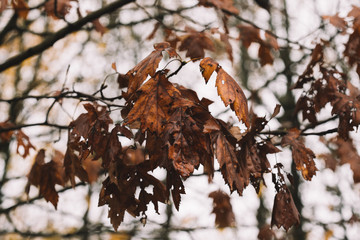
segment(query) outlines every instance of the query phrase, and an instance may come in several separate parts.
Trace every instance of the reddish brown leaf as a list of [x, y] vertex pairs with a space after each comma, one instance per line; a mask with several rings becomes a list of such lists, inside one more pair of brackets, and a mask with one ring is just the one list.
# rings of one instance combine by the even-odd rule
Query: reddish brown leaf
[[124, 148], [123, 151], [123, 161], [125, 165], [130, 166], [134, 166], [139, 164], [145, 161], [145, 154], [143, 150], [139, 147], [135, 149], [129, 148]]
[[[99, 198], [99, 206], [107, 204], [109, 207], [108, 216], [115, 230], [116, 230], [123, 220], [125, 212], [127, 212], [134, 217], [139, 216], [142, 212], [144, 215], [148, 204], [152, 202], [157, 213], [158, 211], [158, 202], [166, 203], [168, 196], [165, 186], [159, 180], [147, 173], [151, 168], [145, 162], [136, 167], [128, 167], [122, 164], [120, 160], [116, 162], [114, 162], [116, 171], [116, 183], [112, 182], [109, 177], [103, 182], [103, 186]], [[148, 186], [152, 186], [152, 193], [149, 193], [147, 189]], [[139, 195], [136, 193], [137, 189], [141, 189]]]
[[292, 226], [300, 223], [300, 215], [295, 205], [292, 197], [290, 192], [286, 186], [287, 185], [282, 185], [281, 189], [278, 192], [275, 197], [273, 208], [271, 224], [271, 226], [276, 225], [279, 229], [282, 225], [286, 231]]
[[28, 14], [30, 10], [28, 4], [23, 0], [12, 0], [11, 3], [15, 11], [21, 18], [26, 19]]
[[303, 74], [299, 76], [299, 78], [295, 85], [294, 84], [293, 88], [303, 88], [303, 85], [308, 82], [314, 80], [313, 74], [313, 70], [315, 65], [322, 62], [323, 60], [323, 47], [321, 44], [317, 44], [314, 49], [312, 53], [310, 62], [307, 66]]
[[167, 170], [166, 187], [167, 191], [171, 191], [172, 198], [176, 209], [179, 210], [179, 208], [181, 200], [181, 194], [185, 194], [185, 188], [179, 174], [177, 173], [173, 167], [169, 167]]
[[206, 137], [201, 128], [192, 117], [187, 114], [186, 109], [182, 108], [178, 108], [172, 115], [164, 131], [164, 138], [168, 148], [168, 157], [172, 162], [174, 169], [184, 178], [189, 177], [192, 172], [197, 169], [200, 163], [208, 162], [210, 157], [212, 159], [212, 152], [209, 152], [210, 147], [209, 142], [206, 141]]
[[277, 116], [279, 113], [281, 109], [281, 105], [280, 104], [276, 104], [276, 105], [272, 114], [270, 118], [271, 119]]
[[200, 67], [201, 71], [206, 83], [207, 83], [210, 78], [212, 74], [219, 66], [219, 64], [211, 58], [209, 57], [205, 57], [200, 63]]
[[119, 74], [118, 77], [117, 81], [119, 85], [120, 90], [122, 88], [127, 88], [129, 85], [129, 79], [130, 79], [129, 75], [125, 74]]
[[295, 128], [289, 130], [288, 134], [283, 137], [281, 144], [283, 147], [289, 145], [291, 146], [292, 154], [294, 162], [296, 165], [296, 169], [301, 171], [303, 176], [305, 180], [311, 180], [314, 175], [316, 175], [316, 171], [318, 170], [315, 165], [314, 159], [315, 155], [311, 149], [305, 147], [305, 146], [299, 138], [300, 134], [300, 130], [299, 130]]
[[40, 149], [36, 157], [35, 161], [28, 175], [28, 182], [25, 190], [28, 195], [30, 189], [30, 185], [33, 185], [39, 188], [39, 195], [43, 196], [46, 201], [50, 201], [54, 206], [56, 210], [57, 207], [58, 199], [58, 194], [55, 188], [56, 184], [64, 186], [64, 171], [62, 161], [58, 158], [56, 152], [53, 159], [49, 162], [45, 163], [45, 149]]
[[320, 153], [319, 158], [324, 160], [325, 162], [325, 167], [331, 169], [333, 171], [335, 171], [336, 168], [339, 163], [338, 162], [333, 154], [321, 154]]
[[264, 226], [260, 228], [259, 232], [257, 237], [258, 237], [259, 240], [271, 240], [276, 239], [275, 236], [276, 238], [275, 232], [272, 230], [270, 225], [269, 224], [265, 224]]
[[156, 22], [154, 26], [154, 29], [153, 30], [146, 39], [148, 40], [152, 40], [154, 38], [157, 31], [161, 25], [161, 24], [160, 22]]
[[349, 17], [353, 17], [354, 19], [354, 23], [353, 25], [357, 27], [358, 25], [359, 27], [360, 21], [360, 8], [354, 5], [353, 4], [352, 9], [348, 14], [347, 16]]
[[99, 32], [101, 35], [101, 36], [107, 32], [108, 30], [105, 26], [100, 23], [99, 19], [94, 19], [96, 20], [92, 21], [92, 23], [95, 29], [95, 31]]
[[296, 113], [302, 111], [303, 119], [309, 120], [311, 124], [316, 124], [317, 120], [316, 113], [317, 113], [327, 105], [325, 104], [330, 103], [334, 104], [339, 93], [344, 87], [344, 81], [338, 77], [343, 75], [343, 74], [333, 69], [327, 69], [321, 66], [320, 65], [320, 70], [322, 74], [321, 78], [315, 79], [313, 76], [312, 69], [309, 73], [310, 75], [306, 78], [300, 79], [295, 86], [302, 87], [306, 82], [311, 81], [310, 89], [308, 91], [304, 92], [297, 102], [295, 111]]
[[216, 214], [215, 223], [218, 228], [233, 227], [236, 225], [235, 216], [233, 212], [232, 207], [230, 200], [230, 196], [224, 192], [220, 190], [212, 192], [209, 195], [210, 198], [213, 198], [213, 208], [212, 213]]
[[[135, 92], [136, 92], [149, 75], [154, 78], [157, 67], [163, 56], [161, 52], [166, 51], [169, 55], [169, 57], [176, 57], [177, 55], [176, 51], [172, 48], [168, 42], [161, 42], [163, 43], [158, 43], [154, 45], [154, 51], [139, 63], [132, 69], [126, 74], [127, 81], [129, 82], [127, 94], [123, 94], [126, 99], [131, 96]], [[120, 82], [124, 82], [123, 80]], [[124, 77], [121, 78], [124, 79]]]
[[233, 0], [199, 0], [199, 3], [197, 3], [201, 6], [208, 7], [214, 7], [220, 10], [223, 10], [231, 13], [232, 14], [238, 15], [239, 14], [239, 10], [233, 5]]
[[274, 49], [275, 50], [279, 50], [279, 46], [276, 38], [271, 32], [267, 31], [265, 33], [265, 39], [263, 40], [264, 44], [262, 44]]
[[[78, 143], [84, 147], [80, 150], [81, 155], [79, 156], [85, 160], [86, 156], [82, 156], [82, 152], [89, 148], [89, 152], [87, 154], [91, 153], [94, 154], [94, 159], [97, 159], [103, 156], [106, 149], [105, 147], [107, 142], [109, 124], [111, 124], [112, 120], [110, 117], [106, 107], [98, 104], [95, 102], [92, 104], [83, 104], [87, 112], [82, 114], [75, 120], [70, 123], [69, 127], [71, 128], [70, 135], [70, 141], [78, 141]], [[78, 137], [83, 137], [85, 141], [83, 141]]]
[[[74, 189], [76, 183], [75, 180], [75, 176], [77, 176], [81, 181], [85, 182], [89, 182], [89, 180], [88, 175], [82, 164], [81, 157], [74, 152], [78, 150], [77, 142], [69, 142], [68, 145], [66, 153], [65, 152], [64, 163], [66, 179], [70, 179], [71, 184]], [[89, 155], [88, 154], [82, 156], [86, 158]]]
[[270, 141], [265, 141], [257, 142], [256, 137], [264, 128], [266, 126], [267, 122], [265, 118], [260, 118], [255, 115], [252, 120], [250, 129], [241, 136], [237, 143], [240, 149], [237, 153], [238, 158], [239, 162], [243, 163], [246, 167], [246, 171], [244, 171], [244, 177], [251, 180], [251, 183], [257, 192], [261, 191], [260, 190], [260, 184], [263, 180], [263, 174], [269, 172], [270, 172], [270, 164], [267, 158], [267, 154], [278, 153], [280, 150], [273, 145]]
[[263, 66], [267, 64], [273, 64], [274, 59], [271, 52], [271, 49], [278, 50], [279, 50], [279, 46], [278, 45], [277, 40], [273, 35], [268, 32], [265, 32], [265, 35], [263, 39], [260, 35], [260, 31], [259, 29], [252, 26], [246, 25], [240, 25], [241, 26], [238, 26], [240, 31], [240, 35], [239, 37], [242, 42], [242, 43], [245, 48], [249, 48], [249, 47], [252, 43], [256, 43], [260, 44], [258, 55], [259, 56], [261, 65]]
[[229, 40], [230, 39], [228, 35], [229, 34], [219, 32], [220, 36], [220, 40], [225, 44], [225, 49], [229, 57], [229, 59], [232, 63], [233, 61], [233, 51], [232, 46]]
[[260, 57], [260, 62], [261, 66], [265, 66], [263, 65], [269, 64], [271, 65], [273, 63], [274, 59], [270, 51], [270, 48], [267, 47], [263, 45], [262, 44], [259, 48], [258, 53], [259, 59]]
[[249, 179], [246, 177], [248, 176], [246, 168], [246, 162], [239, 162], [236, 155], [235, 151], [235, 147], [227, 140], [221, 131], [213, 133], [212, 141], [216, 146], [215, 153], [218, 161], [220, 165], [220, 169], [222, 174], [225, 181], [229, 186], [232, 193], [235, 189], [239, 195], [242, 195], [243, 190], [249, 183]]
[[353, 15], [356, 15], [353, 25], [354, 32], [353, 30], [353, 32], [350, 36], [347, 43], [345, 45], [344, 55], [347, 59], [348, 63], [352, 66], [357, 65], [358, 70], [359, 68], [360, 62], [358, 57], [360, 53], [360, 40], [359, 42], [360, 34], [360, 18], [358, 14], [360, 11], [359, 9], [354, 7], [353, 11], [352, 12], [354, 11]]
[[331, 141], [336, 144], [337, 148], [336, 150], [335, 148], [335, 154], [338, 159], [340, 159], [339, 164], [341, 165], [346, 164], [348, 163], [353, 172], [353, 178], [355, 183], [359, 183], [360, 181], [360, 157], [352, 140], [350, 138], [346, 141], [340, 138], [338, 138]]
[[335, 98], [332, 102], [333, 108], [331, 113], [339, 115], [339, 125], [338, 130], [339, 136], [345, 140], [348, 139], [349, 131], [352, 131], [358, 128], [360, 124], [360, 102], [357, 97], [349, 96], [339, 92], [334, 93]]
[[50, 0], [45, 3], [45, 11], [47, 14], [47, 15], [52, 17], [55, 19], [61, 19], [65, 17], [69, 12], [72, 6], [70, 3], [72, 1], [77, 1], [75, 0], [57, 0], [56, 4], [55, 5], [55, 0]]
[[169, 118], [168, 113], [171, 105], [176, 97], [180, 95], [180, 92], [169, 82], [164, 73], [158, 72], [155, 76], [146, 82], [139, 90], [141, 94], [135, 103], [134, 107], [132, 108], [127, 117], [127, 125], [139, 121], [141, 125], [140, 126], [143, 132], [148, 129], [152, 132], [155, 132], [159, 134], [162, 132], [164, 125], [163, 123]]
[[[29, 138], [25, 133], [20, 130], [17, 130], [15, 134], [16, 135], [17, 143], [17, 150], [16, 150], [18, 154], [24, 158], [26, 158], [29, 154], [29, 152], [31, 148], [35, 150], [36, 149], [31, 143]], [[22, 151], [22, 153], [19, 152]], [[21, 149], [23, 150], [20, 150]]]
[[216, 72], [218, 73], [216, 81], [216, 85], [218, 93], [225, 105], [226, 106], [230, 105], [231, 109], [234, 110], [239, 120], [243, 122], [249, 128], [248, 108], [247, 104], [247, 100], [242, 90], [233, 78], [229, 75], [221, 68]]
[[101, 163], [100, 161], [96, 161], [90, 158], [86, 158], [83, 162], [82, 164], [88, 176], [88, 180], [90, 184], [96, 182], [101, 172]]
[[[120, 132], [120, 125], [116, 124], [109, 135], [106, 147], [107, 151], [105, 153], [103, 158], [102, 165], [105, 169], [109, 169], [109, 164], [112, 162], [121, 161], [119, 160], [122, 149], [122, 147], [118, 137], [118, 133]], [[110, 178], [115, 177], [115, 176], [112, 171], [109, 170], [109, 174]]]
[[15, 126], [15, 125], [11, 123], [6, 121], [7, 122], [0, 122], [0, 130], [4, 130], [4, 132], [0, 132], [0, 138], [1, 142], [9, 142], [12, 136], [14, 131], [5, 131], [5, 129], [8, 129]]
[[183, 36], [181, 40], [181, 45], [179, 46], [179, 50], [182, 51], [187, 51], [186, 53], [186, 57], [190, 57], [193, 62], [194, 62], [203, 58], [204, 58], [205, 54], [205, 49], [212, 51], [215, 51], [215, 49], [213, 41], [208, 37], [206, 33], [202, 32], [198, 32], [188, 27], [187, 26], [186, 31], [190, 33], [188, 34]]
[[344, 18], [339, 17], [339, 15], [337, 14], [333, 16], [322, 16], [322, 17], [324, 20], [328, 20], [331, 24], [337, 28], [342, 31], [345, 31], [347, 28], [347, 23], [344, 19]]

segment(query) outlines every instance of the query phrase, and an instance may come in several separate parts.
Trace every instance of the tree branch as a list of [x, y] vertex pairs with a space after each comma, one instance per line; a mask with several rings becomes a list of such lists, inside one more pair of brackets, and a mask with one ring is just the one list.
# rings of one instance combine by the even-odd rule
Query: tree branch
[[36, 55], [51, 47], [56, 42], [71, 33], [80, 30], [84, 25], [97, 19], [103, 15], [113, 12], [117, 9], [122, 7], [127, 4], [136, 1], [134, 0], [118, 0], [98, 10], [91, 13], [85, 17], [80, 19], [74, 23], [70, 24], [51, 35], [47, 37], [44, 41], [37, 45], [26, 50], [26, 51], [22, 52], [15, 56], [10, 58], [6, 61], [0, 65], [0, 72], [1, 72], [11, 67], [19, 64], [26, 59]]
[[[28, 204], [33, 202], [37, 200], [43, 199], [43, 197], [42, 196], [38, 196], [33, 198], [32, 198], [26, 201], [20, 201], [13, 205], [9, 207], [4, 209], [0, 209], [0, 214], [6, 214], [20, 206]], [[71, 186], [63, 188], [61, 190], [57, 191], [57, 193], [61, 193], [74, 188]], [[79, 186], [83, 186], [87, 184], [83, 182], [78, 182], [80, 183], [75, 184], [75, 187]]]

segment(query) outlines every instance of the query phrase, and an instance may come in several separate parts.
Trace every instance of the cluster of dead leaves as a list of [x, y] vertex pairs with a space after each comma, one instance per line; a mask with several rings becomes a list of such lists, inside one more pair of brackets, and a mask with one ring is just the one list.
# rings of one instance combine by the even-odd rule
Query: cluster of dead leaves
[[[159, 203], [167, 203], [171, 198], [178, 210], [181, 202], [181, 195], [185, 193], [184, 181], [201, 165], [211, 182], [215, 171], [214, 160], [218, 161], [221, 173], [231, 192], [236, 191], [240, 196], [250, 183], [258, 192], [264, 174], [272, 171], [267, 156], [280, 151], [271, 141], [257, 137], [269, 121], [255, 115], [250, 119], [248, 111], [247, 100], [240, 86], [217, 62], [210, 58], [204, 58], [200, 63], [200, 70], [207, 84], [212, 74], [217, 73], [215, 84], [219, 95], [225, 106], [229, 106], [246, 128], [243, 132], [212, 116], [209, 110], [211, 100], [204, 98], [200, 100], [194, 91], [169, 81], [169, 69], [157, 70], [164, 51], [172, 58], [179, 56], [168, 42], [154, 44], [154, 50], [143, 60], [125, 74], [119, 74], [118, 82], [125, 104], [121, 112], [123, 123], [114, 125], [108, 108], [95, 102], [84, 104], [85, 112], [69, 124], [67, 149], [64, 156], [56, 152], [48, 159], [43, 149], [39, 151], [28, 177], [27, 193], [31, 184], [39, 188], [39, 194], [56, 207], [58, 200], [58, 194], [55, 189], [56, 185], [64, 186], [69, 181], [74, 188], [77, 180], [90, 183], [97, 180], [100, 171], [106, 174], [99, 197], [99, 206], [108, 205], [108, 215], [115, 231], [123, 221], [126, 212], [134, 217], [141, 216], [145, 218], [150, 202], [158, 213]], [[278, 187], [274, 205], [273, 224], [286, 229], [299, 221], [294, 208], [291, 195], [282, 181], [275, 181]], [[293, 151], [294, 159], [305, 179], [310, 180], [316, 169], [311, 151], [305, 147], [299, 138], [299, 132], [294, 130], [283, 138], [283, 146], [290, 145]], [[213, 192], [208, 196], [214, 199], [213, 212], [216, 216], [216, 224], [220, 227], [234, 226], [235, 222], [229, 196], [222, 192]], [[151, 173], [158, 168], [166, 169], [166, 180], [158, 179]], [[119, 137], [124, 137], [133, 140], [132, 146], [122, 146]], [[279, 114], [280, 106], [277, 105], [271, 118]], [[306, 152], [305, 156], [301, 156], [294, 152]], [[290, 213], [282, 209], [292, 209]]]
[[[109, 159], [103, 157], [104, 166], [109, 172], [109, 178], [104, 181], [99, 203], [110, 205], [109, 215], [115, 230], [121, 222], [125, 211], [135, 216], [145, 213], [147, 203], [152, 202], [157, 210], [157, 202], [167, 202], [171, 193], [175, 205], [178, 210], [182, 194], [186, 193], [183, 183], [201, 164], [211, 180], [214, 173], [214, 164], [215, 156], [220, 165], [220, 169], [224, 179], [231, 191], [236, 191], [241, 195], [244, 189], [251, 182], [257, 188], [265, 172], [270, 172], [270, 165], [266, 156], [269, 153], [275, 153], [279, 151], [270, 141], [256, 141], [256, 135], [263, 129], [267, 122], [264, 118], [255, 118], [250, 122], [246, 97], [237, 82], [216, 62], [210, 58], [205, 58], [199, 63], [206, 83], [214, 72], [217, 72], [216, 85], [219, 96], [226, 106], [230, 106], [237, 116], [249, 129], [244, 133], [242, 138], [237, 139], [233, 134], [230, 126], [210, 114], [208, 106], [213, 102], [204, 98], [200, 100], [195, 92], [182, 86], [171, 83], [167, 76], [168, 70], [155, 71], [162, 57], [162, 52], [166, 51], [170, 57], [178, 56], [170, 43], [159, 43], [154, 46], [155, 50], [147, 57], [126, 74], [119, 74], [119, 87], [124, 90], [122, 96], [126, 99], [125, 108], [121, 111], [126, 123], [121, 127], [137, 132], [133, 138], [138, 152], [137, 157], [141, 161], [136, 161], [132, 164], [127, 164], [126, 155], [115, 133], [107, 149], [116, 149]], [[217, 208], [227, 208], [226, 216], [217, 216], [219, 226], [229, 226], [233, 223], [230, 202], [223, 197], [219, 200], [218, 194], [213, 193], [210, 197], [214, 197], [214, 213], [222, 212]], [[158, 167], [166, 169], [167, 173], [165, 185], [148, 173]], [[135, 198], [135, 187], [140, 187], [145, 198]], [[152, 193], [146, 192], [145, 187], [151, 185], [155, 188]], [[216, 201], [228, 202], [228, 205]], [[192, 35], [187, 37], [192, 40]]]
[[[224, 53], [228, 54], [228, 59], [233, 63], [233, 50], [231, 40], [240, 40], [245, 48], [248, 48], [253, 43], [259, 44], [258, 57], [259, 57], [261, 66], [268, 64], [272, 65], [274, 61], [273, 53], [279, 50], [279, 46], [276, 38], [269, 32], [264, 32], [264, 38], [261, 34], [261, 30], [250, 25], [240, 25], [238, 26], [240, 33], [239, 37], [234, 37], [230, 36], [227, 27], [227, 21], [225, 17], [224, 22], [224, 32], [218, 28], [212, 28], [208, 30], [200, 31], [200, 32], [188, 26], [186, 26], [182, 35], [178, 35], [175, 31], [165, 28], [163, 29], [165, 36], [165, 41], [169, 42], [171, 47], [180, 51], [186, 51], [185, 56], [190, 58], [193, 62], [205, 58], [205, 51], [211, 51], [218, 55]], [[156, 23], [153, 30], [147, 39], [151, 39], [154, 38], [156, 31], [160, 30], [161, 24]]]
[[[318, 121], [316, 116], [329, 102], [332, 106], [332, 115], [337, 115], [339, 118], [338, 132], [340, 137], [346, 140], [349, 136], [349, 132], [357, 129], [360, 123], [360, 100], [359, 102], [360, 91], [348, 81], [346, 81], [344, 74], [333, 68], [326, 67], [323, 58], [323, 46], [319, 43], [313, 51], [310, 62], [304, 72], [299, 78], [294, 88], [303, 88], [305, 84], [309, 84], [311, 86], [308, 90], [303, 92], [302, 96], [298, 99], [295, 112], [302, 112], [303, 118], [309, 120], [309, 122], [315, 125]], [[316, 65], [318, 66], [322, 77], [315, 77], [313, 70]]]

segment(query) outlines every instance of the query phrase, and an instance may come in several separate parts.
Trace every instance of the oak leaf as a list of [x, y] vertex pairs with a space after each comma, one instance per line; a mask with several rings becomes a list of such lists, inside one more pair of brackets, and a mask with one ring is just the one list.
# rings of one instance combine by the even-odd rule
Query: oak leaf
[[299, 137], [300, 137], [300, 130], [299, 130], [295, 128], [289, 130], [288, 134], [284, 136], [281, 142], [282, 147], [289, 145], [290, 145], [292, 151], [292, 155], [294, 162], [296, 166], [296, 169], [301, 171], [303, 176], [305, 180], [311, 180], [314, 175], [316, 175], [316, 171], [318, 170], [315, 165], [314, 159], [315, 155], [311, 149], [305, 147], [305, 146]]
[[247, 100], [242, 90], [236, 81], [228, 74], [221, 68], [217, 72], [218, 74], [216, 80], [216, 85], [218, 93], [225, 105], [226, 106], [230, 105], [230, 107], [236, 114], [239, 120], [243, 122], [247, 127], [249, 126], [248, 109]]
[[[71, 141], [78, 141], [79, 144], [82, 145], [81, 153], [80, 157], [84, 159], [88, 156], [82, 155], [91, 153], [94, 154], [94, 159], [97, 159], [103, 156], [106, 150], [105, 146], [107, 142], [109, 125], [113, 122], [106, 107], [98, 104], [95, 102], [92, 104], [84, 104], [84, 108], [88, 111], [82, 114], [75, 120], [70, 123], [69, 126], [71, 128], [69, 137], [71, 138]], [[88, 149], [90, 151], [84, 151]]]
[[167, 79], [165, 73], [161, 72], [157, 72], [155, 76], [146, 82], [139, 90], [140, 96], [136, 101], [133, 108], [130, 111], [127, 117], [126, 125], [139, 121], [140, 123], [140, 127], [143, 132], [148, 129], [152, 132], [155, 132], [159, 134], [162, 132], [165, 123], [169, 117], [168, 113], [170, 109], [171, 105], [176, 97], [180, 96], [180, 91], [175, 88]]
[[[100, 193], [99, 202], [99, 206], [102, 206], [106, 204], [109, 206], [108, 216], [115, 230], [116, 230], [123, 220], [125, 212], [127, 212], [134, 217], [139, 216], [141, 212], [144, 214], [147, 209], [147, 204], [152, 202], [157, 213], [158, 211], [158, 202], [166, 203], [168, 197], [166, 189], [163, 183], [146, 172], [152, 169], [149, 161], [141, 163], [137, 166], [126, 166], [119, 161], [115, 163], [117, 171], [117, 176], [116, 174], [117, 181], [116, 183], [112, 182], [109, 177], [103, 182], [103, 186]], [[135, 195], [138, 188], [141, 190], [138, 199]], [[149, 193], [147, 189], [149, 186], [153, 186], [152, 193]]]
[[349, 131], [353, 131], [354, 129], [359, 127], [360, 123], [360, 102], [357, 97], [349, 96], [339, 92], [334, 93], [335, 98], [332, 102], [333, 108], [331, 113], [339, 115], [339, 123], [338, 130], [339, 136], [345, 140], [347, 140], [349, 136]]
[[162, 52], [165, 51], [168, 53], [170, 58], [178, 56], [177, 55], [176, 51], [172, 48], [168, 42], [161, 42], [163, 43], [158, 43], [153, 46], [155, 50], [139, 63], [132, 69], [124, 76], [120, 79], [128, 79], [126, 80], [121, 80], [122, 84], [128, 80], [128, 90], [123, 96], [127, 99], [134, 93], [137, 91], [148, 76], [153, 77], [155, 76], [156, 69], [158, 68], [159, 63], [163, 57]]
[[206, 83], [208, 82], [212, 74], [219, 66], [219, 64], [211, 58], [209, 57], [205, 57], [200, 63], [200, 68], [202, 75], [204, 78]]
[[[81, 181], [85, 182], [89, 182], [88, 174], [84, 168], [82, 161], [88, 157], [89, 153], [85, 154], [84, 154], [79, 153], [80, 147], [78, 144], [78, 141], [73, 141], [69, 140], [67, 148], [64, 159], [64, 163], [66, 179], [69, 179], [73, 188], [75, 187], [75, 176], [77, 176]], [[83, 155], [79, 157], [79, 154]]]
[[194, 62], [205, 57], [205, 49], [212, 51], [215, 51], [215, 47], [213, 42], [205, 32], [198, 32], [195, 30], [189, 27], [185, 29], [189, 34], [182, 36], [181, 43], [179, 47], [180, 52], [181, 51], [187, 51], [186, 53], [186, 57], [190, 57], [192, 60]]
[[271, 33], [267, 32], [265, 32], [264, 37], [261, 37], [260, 33], [260, 29], [253, 27], [255, 26], [245, 25], [239, 25], [238, 27], [240, 31], [240, 35], [239, 37], [242, 42], [242, 43], [245, 48], [249, 48], [249, 47], [252, 43], [256, 43], [260, 44], [259, 50], [258, 52], [258, 56], [260, 59], [261, 66], [263, 66], [267, 64], [273, 64], [274, 59], [271, 52], [271, 49], [275, 50], [279, 50], [279, 46], [277, 42], [277, 39]]
[[[31, 148], [35, 150], [35, 148], [31, 143], [29, 137], [21, 130], [17, 130], [15, 134], [16, 135], [17, 143], [17, 148], [16, 150], [18, 154], [24, 158], [26, 158], [29, 154]], [[20, 152], [21, 150], [19, 149], [22, 149], [22, 153]]]
[[207, 57], [203, 59], [200, 63], [200, 69], [204, 78], [206, 83], [207, 83], [213, 72], [215, 71], [217, 72], [216, 85], [218, 93], [225, 105], [230, 107], [236, 114], [239, 120], [243, 122], [248, 128], [249, 126], [248, 111], [247, 100], [242, 90], [235, 80], [222, 69], [217, 62], [212, 59]]
[[167, 196], [171, 191], [172, 198], [176, 209], [179, 210], [179, 208], [181, 200], [181, 194], [185, 194], [185, 188], [182, 181], [180, 176], [175, 169], [171, 166], [167, 169], [166, 186], [166, 188], [168, 192]]
[[[341, 138], [335, 138], [331, 140], [330, 139], [330, 143], [335, 144], [336, 148], [331, 151], [335, 154], [329, 154], [322, 157], [326, 160], [330, 157], [330, 162], [326, 161], [328, 167], [335, 171], [335, 166], [338, 164], [342, 165], [345, 164], [349, 164], [351, 169], [353, 172], [353, 178], [355, 183], [359, 183], [360, 181], [360, 156], [352, 140], [353, 139], [349, 139], [345, 140]], [[335, 157], [336, 159], [333, 158]]]
[[217, 159], [220, 165], [220, 170], [225, 181], [229, 186], [231, 192], [236, 190], [240, 196], [242, 194], [243, 190], [249, 183], [249, 179], [246, 177], [248, 176], [246, 166], [246, 162], [242, 161], [238, 161], [235, 150], [235, 146], [229, 142], [221, 131], [212, 133], [212, 143], [216, 145], [216, 149], [214, 151]]
[[236, 225], [235, 217], [230, 200], [230, 196], [224, 192], [220, 190], [216, 191], [214, 191], [209, 194], [209, 197], [213, 199], [213, 208], [212, 213], [214, 213], [216, 217], [215, 218], [215, 223], [218, 228], [233, 227]]
[[53, 158], [50, 162], [45, 163], [45, 150], [41, 149], [36, 156], [35, 161], [28, 175], [28, 182], [25, 188], [25, 192], [28, 194], [30, 189], [30, 185], [33, 185], [39, 188], [39, 195], [43, 196], [46, 201], [50, 201], [56, 209], [58, 201], [58, 194], [55, 188], [56, 184], [63, 186], [65, 185], [64, 178], [64, 171], [63, 167], [62, 158]]
[[99, 161], [97, 161], [89, 157], [82, 161], [82, 164], [88, 176], [88, 180], [90, 184], [96, 182], [101, 172], [101, 162]]
[[279, 229], [282, 225], [286, 231], [292, 226], [300, 223], [300, 215], [296, 207], [290, 192], [286, 186], [287, 185], [282, 185], [281, 189], [278, 191], [275, 197], [272, 214], [271, 226], [276, 225]]
[[209, 142], [206, 141], [206, 137], [203, 133], [201, 126], [188, 114], [185, 108], [178, 108], [172, 115], [169, 120], [169, 122], [164, 130], [164, 139], [168, 147], [168, 159], [171, 160], [174, 168], [183, 178], [189, 177], [192, 172], [197, 169], [200, 163], [208, 162], [212, 157], [208, 151], [210, 148]]

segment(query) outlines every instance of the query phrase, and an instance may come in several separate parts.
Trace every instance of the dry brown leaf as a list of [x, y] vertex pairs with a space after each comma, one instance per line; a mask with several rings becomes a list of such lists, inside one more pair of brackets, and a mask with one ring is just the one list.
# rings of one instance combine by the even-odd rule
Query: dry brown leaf
[[272, 215], [271, 226], [276, 225], [279, 229], [282, 225], [286, 231], [292, 226], [300, 223], [300, 215], [296, 207], [290, 192], [286, 186], [287, 185], [283, 185], [279, 192], [276, 194], [274, 202]]
[[337, 28], [342, 31], [345, 31], [347, 28], [347, 23], [344, 19], [344, 18], [339, 17], [339, 16], [337, 13], [336, 15], [330, 16], [322, 16], [323, 19], [328, 20], [331, 24]]
[[39, 195], [43, 196], [46, 201], [49, 201], [54, 205], [55, 209], [57, 208], [58, 199], [59, 197], [55, 187], [56, 184], [64, 186], [65, 182], [63, 176], [64, 178], [64, 171], [62, 161], [58, 159], [54, 159], [49, 162], [45, 163], [45, 149], [40, 149], [36, 157], [35, 161], [28, 175], [28, 181], [25, 190], [28, 195], [30, 189], [30, 185], [33, 185], [39, 188]]
[[45, 3], [45, 11], [47, 14], [47, 15], [52, 17], [55, 19], [61, 19], [65, 17], [69, 12], [72, 6], [70, 3], [72, 1], [78, 1], [76, 0], [57, 0], [56, 5], [55, 4], [55, 0], [50, 0]]
[[216, 217], [215, 219], [215, 223], [218, 228], [233, 227], [236, 225], [235, 216], [233, 212], [232, 207], [230, 200], [230, 196], [224, 192], [220, 190], [216, 191], [214, 191], [209, 194], [209, 197], [213, 199], [213, 208], [212, 213], [214, 213]]
[[[16, 150], [18, 154], [24, 158], [26, 158], [29, 154], [31, 148], [35, 150], [36, 149], [31, 143], [29, 138], [23, 131], [19, 130], [17, 130], [15, 134], [16, 135], [17, 143], [17, 148]], [[23, 152], [21, 153], [20, 154], [21, 148]]]
[[287, 135], [284, 136], [281, 142], [282, 147], [289, 145], [291, 146], [292, 154], [294, 162], [296, 165], [296, 169], [301, 171], [303, 176], [305, 180], [311, 180], [314, 175], [316, 175], [316, 171], [318, 170], [315, 165], [314, 159], [315, 155], [311, 149], [305, 147], [300, 138], [300, 130], [299, 130], [295, 128], [289, 130]]
[[219, 64], [211, 58], [209, 57], [205, 57], [200, 63], [200, 67], [201, 71], [206, 83], [208, 82], [212, 74], [219, 66]]
[[12, 0], [11, 3], [15, 11], [21, 18], [26, 19], [28, 14], [30, 10], [28, 4], [23, 0]]
[[173, 48], [171, 48], [169, 42], [161, 42], [163, 43], [158, 43], [154, 45], [154, 51], [139, 63], [132, 69], [126, 74], [126, 77], [122, 76], [121, 79], [121, 83], [128, 82], [128, 90], [124, 96], [126, 100], [128, 98], [139, 89], [148, 76], [154, 77], [157, 67], [163, 56], [161, 52], [165, 51], [168, 53], [170, 58], [178, 56]]
[[218, 93], [225, 105], [226, 106], [230, 105], [231, 109], [234, 110], [239, 120], [243, 122], [249, 128], [249, 122], [248, 111], [247, 100], [242, 90], [236, 81], [221, 68], [216, 72], [218, 73], [216, 81], [216, 85]]
[[163, 123], [169, 118], [168, 114], [170, 107], [176, 97], [180, 95], [180, 91], [178, 90], [169, 82], [164, 73], [158, 72], [155, 76], [146, 82], [139, 90], [141, 94], [135, 103], [134, 107], [130, 111], [128, 115], [126, 124], [128, 125], [139, 121], [141, 125], [140, 126], [143, 132], [147, 129], [158, 134], [162, 132], [164, 125]]
[[208, 35], [204, 32], [198, 32], [195, 30], [191, 28], [187, 27], [186, 30], [189, 34], [182, 36], [181, 41], [179, 48], [180, 51], [186, 51], [186, 57], [190, 57], [193, 62], [194, 62], [203, 58], [204, 58], [205, 54], [205, 50], [215, 51], [214, 43], [213, 42]]

